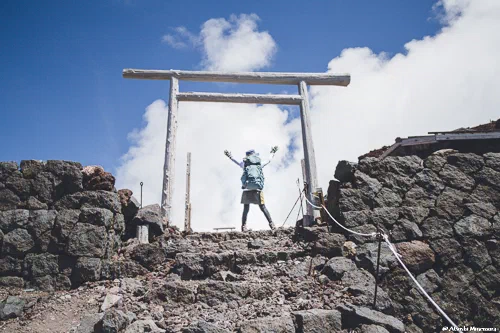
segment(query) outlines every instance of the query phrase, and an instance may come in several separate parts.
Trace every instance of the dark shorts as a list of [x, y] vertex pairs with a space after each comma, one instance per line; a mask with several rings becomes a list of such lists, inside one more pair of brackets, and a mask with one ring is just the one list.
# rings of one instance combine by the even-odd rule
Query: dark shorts
[[250, 204], [263, 205], [264, 203], [264, 198], [263, 191], [251, 190], [253, 191], [243, 191], [242, 194], [241, 203], [244, 204]]

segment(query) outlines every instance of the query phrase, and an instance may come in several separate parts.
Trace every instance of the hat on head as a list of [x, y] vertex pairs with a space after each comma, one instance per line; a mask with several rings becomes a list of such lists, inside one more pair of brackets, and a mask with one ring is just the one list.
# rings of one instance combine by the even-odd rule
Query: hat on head
[[247, 156], [255, 153], [255, 150], [253, 149], [249, 150], [246, 152], [246, 154]]

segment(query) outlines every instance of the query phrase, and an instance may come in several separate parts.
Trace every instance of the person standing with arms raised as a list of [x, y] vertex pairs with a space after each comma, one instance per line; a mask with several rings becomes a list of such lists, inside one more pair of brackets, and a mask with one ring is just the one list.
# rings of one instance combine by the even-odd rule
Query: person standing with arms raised
[[265, 161], [262, 161], [259, 156], [253, 149], [246, 152], [246, 156], [241, 163], [234, 159], [229, 151], [225, 150], [224, 154], [236, 164], [243, 169], [243, 174], [241, 178], [243, 192], [242, 195], [241, 202], [244, 206], [242, 218], [242, 232], [246, 232], [247, 228], [246, 224], [247, 220], [247, 216], [250, 208], [250, 204], [257, 204], [265, 216], [270, 226], [271, 230], [275, 230], [275, 226], [265, 205], [263, 192], [264, 184], [263, 168], [270, 163], [279, 147], [275, 146], [271, 150], [271, 155], [269, 159]]

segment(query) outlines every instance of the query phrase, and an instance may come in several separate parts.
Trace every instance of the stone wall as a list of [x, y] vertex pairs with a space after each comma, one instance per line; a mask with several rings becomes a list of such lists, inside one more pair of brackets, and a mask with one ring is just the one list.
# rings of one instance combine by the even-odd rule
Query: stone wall
[[119, 194], [114, 187], [114, 177], [97, 166], [84, 169], [80, 163], [53, 160], [48, 162], [34, 161], [22, 161], [20, 167], [14, 162], [0, 162], [0, 286], [40, 289], [44, 290], [67, 289], [77, 286], [83, 282], [97, 280], [103, 277], [111, 278], [120, 270], [119, 264], [110, 260], [119, 248], [125, 230], [126, 220], [130, 221], [138, 210], [129, 191]]
[[[355, 164], [343, 161], [339, 163], [335, 176], [340, 182], [331, 181], [328, 193], [328, 206], [339, 221], [349, 228], [361, 232], [368, 233], [376, 231], [375, 224], [390, 235], [404, 261], [428, 293], [457, 324], [473, 324], [479, 327], [500, 327], [500, 153], [490, 153], [479, 155], [447, 150], [437, 152], [423, 160], [415, 156], [391, 157], [381, 160], [374, 158], [366, 158]], [[418, 291], [413, 283], [399, 265], [387, 246], [383, 243], [380, 273], [383, 288], [394, 302], [390, 312], [400, 318], [407, 318], [427, 333], [443, 326], [449, 326]], [[347, 233], [333, 227], [334, 231], [344, 233], [348, 239], [357, 244], [355, 260], [357, 266], [374, 274], [377, 256], [377, 241]]]

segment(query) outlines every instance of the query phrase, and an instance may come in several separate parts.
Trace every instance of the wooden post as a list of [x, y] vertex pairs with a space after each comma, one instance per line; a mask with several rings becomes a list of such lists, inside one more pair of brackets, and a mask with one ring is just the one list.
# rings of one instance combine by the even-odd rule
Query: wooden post
[[163, 186], [161, 206], [161, 211], [164, 221], [167, 225], [170, 223], [171, 213], [171, 208], [174, 180], [175, 152], [178, 104], [177, 97], [179, 89], [178, 79], [175, 77], [171, 77], [168, 114], [166, 144], [165, 150]]
[[[302, 98], [300, 106], [300, 111], [302, 134], [304, 154], [305, 180], [307, 183], [307, 197], [310, 202], [315, 202], [312, 195], [318, 186], [317, 181], [317, 174], [314, 149], [312, 138], [312, 133], [309, 116], [309, 99], [306, 81], [301, 81], [299, 85], [299, 92]], [[319, 216], [319, 211], [315, 209], [308, 204], [307, 207], [306, 216], [304, 216], [304, 226], [307, 226], [311, 225], [314, 219]]]
[[149, 225], [138, 225], [136, 228], [136, 238], [138, 239], [140, 244], [145, 244], [149, 243]]
[[187, 160], [186, 181], [186, 189], [185, 208], [185, 212], [184, 231], [187, 233], [191, 233], [191, 213], [190, 192], [190, 184], [191, 162], [191, 154], [189, 151], [187, 154]]

